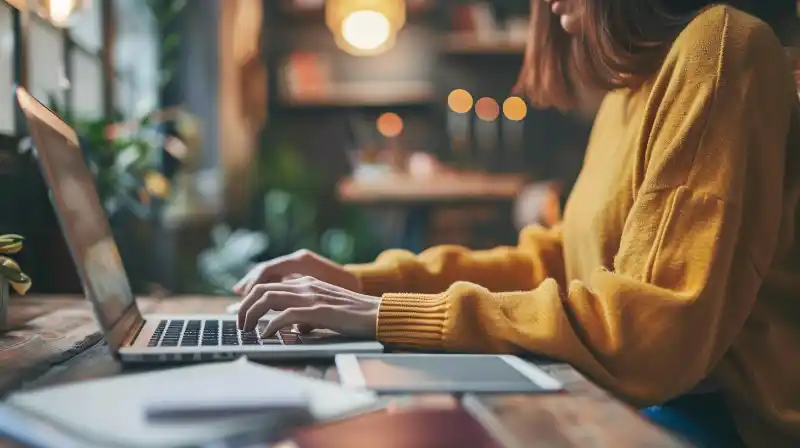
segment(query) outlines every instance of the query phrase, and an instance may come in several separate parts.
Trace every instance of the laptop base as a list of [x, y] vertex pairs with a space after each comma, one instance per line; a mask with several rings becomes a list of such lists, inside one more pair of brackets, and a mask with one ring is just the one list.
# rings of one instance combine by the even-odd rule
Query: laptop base
[[383, 345], [377, 342], [348, 338], [327, 330], [317, 330], [302, 335], [285, 328], [269, 338], [260, 335], [268, 322], [269, 316], [259, 322], [258, 331], [241, 333], [235, 326], [236, 315], [225, 314], [221, 315], [144, 315], [144, 325], [130, 346], [120, 347], [119, 359], [125, 363], [205, 362], [230, 360], [244, 356], [250, 359], [268, 361], [312, 359], [331, 360], [339, 353], [383, 353]]

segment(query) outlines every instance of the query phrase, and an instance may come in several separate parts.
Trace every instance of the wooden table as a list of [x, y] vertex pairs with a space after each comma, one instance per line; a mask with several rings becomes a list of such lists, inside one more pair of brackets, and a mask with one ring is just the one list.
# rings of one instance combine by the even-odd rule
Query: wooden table
[[[553, 364], [544, 367], [567, 385], [568, 393], [545, 395], [511, 395], [484, 398], [481, 402], [494, 428], [521, 446], [572, 447], [678, 447], [687, 445], [642, 419], [636, 411], [624, 405], [588, 381], [567, 364]], [[0, 336], [0, 394], [124, 374], [133, 371], [124, 368], [109, 355], [94, 323], [90, 309], [81, 297], [38, 297], [12, 300], [12, 314], [17, 316], [18, 329]], [[232, 300], [228, 298], [194, 297], [148, 298], [139, 301], [142, 312], [175, 313], [221, 313]], [[336, 375], [331, 363], [301, 363], [281, 366], [309, 376], [336, 381]], [[418, 406], [457, 406], [458, 402], [452, 398], [439, 396], [414, 399]], [[0, 440], [0, 448], [17, 447], [12, 442]]]

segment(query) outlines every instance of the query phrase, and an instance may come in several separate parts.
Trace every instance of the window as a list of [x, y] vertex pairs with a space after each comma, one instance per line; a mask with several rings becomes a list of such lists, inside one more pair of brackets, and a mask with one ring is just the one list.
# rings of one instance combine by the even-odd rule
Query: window
[[158, 68], [158, 40], [156, 22], [147, 4], [140, 0], [115, 0], [115, 7], [116, 18], [115, 55], [114, 67], [119, 77], [116, 81], [117, 108], [127, 117], [144, 115], [157, 108], [159, 75]]
[[92, 55], [74, 46], [70, 53], [71, 77], [71, 111], [74, 117], [81, 120], [88, 119], [92, 120], [104, 118], [104, 106], [103, 95], [104, 91], [103, 78], [103, 67], [100, 58]]
[[0, 134], [7, 134], [12, 135], [15, 131], [15, 102], [13, 92], [15, 63], [14, 52], [14, 35], [12, 11], [11, 7], [5, 2], [0, 2]]
[[80, 47], [91, 52], [99, 52], [102, 48], [103, 41], [102, 30], [102, 12], [99, 0], [88, 2], [87, 7], [78, 12], [69, 28], [69, 33], [72, 40]]
[[136, 110], [135, 89], [124, 73], [116, 76], [115, 83], [115, 109], [125, 118], [132, 118], [136, 116]]
[[64, 38], [63, 32], [44, 21], [37, 18], [31, 18], [29, 33], [29, 48], [28, 87], [33, 96], [49, 106], [54, 106], [59, 110], [63, 110], [65, 103], [65, 90], [68, 85], [65, 71]]

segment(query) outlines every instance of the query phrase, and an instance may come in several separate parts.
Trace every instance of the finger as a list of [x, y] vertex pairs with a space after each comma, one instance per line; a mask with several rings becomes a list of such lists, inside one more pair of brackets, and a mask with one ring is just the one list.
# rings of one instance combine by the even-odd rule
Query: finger
[[280, 292], [270, 291], [265, 294], [246, 311], [245, 318], [240, 328], [244, 331], [251, 331], [257, 326], [259, 319], [272, 310], [277, 311], [283, 311], [290, 308], [312, 306], [314, 302], [312, 297], [286, 292]]
[[286, 256], [276, 258], [262, 264], [254, 270], [253, 275], [246, 276], [246, 280], [240, 290], [240, 294], [247, 294], [257, 285], [261, 283], [272, 282], [280, 282], [284, 276], [291, 275], [296, 268], [298, 257], [294, 256]]
[[316, 295], [320, 302], [328, 304], [335, 304], [339, 303], [344, 304], [351, 303], [348, 299], [353, 293], [340, 287], [323, 282], [309, 276], [299, 277], [276, 284], [268, 284], [270, 290], [279, 290], [297, 293], [298, 294], [311, 294]]
[[316, 327], [320, 326], [319, 324], [325, 320], [325, 314], [328, 314], [332, 308], [327, 306], [316, 306], [305, 308], [290, 308], [280, 313], [271, 320], [265, 329], [262, 336], [270, 337], [274, 335], [279, 329], [291, 326], [295, 324], [299, 324]]
[[242, 293], [245, 286], [250, 279], [251, 277], [252, 270], [249, 272], [244, 276], [232, 287], [232, 291], [236, 294], [240, 294]]
[[301, 334], [307, 334], [312, 332], [315, 328], [316, 327], [306, 324], [297, 324], [294, 326], [296, 331]]
[[236, 284], [232, 289], [235, 293], [239, 294], [243, 294], [250, 284], [254, 281], [259, 278], [267, 263], [258, 263], [243, 276]]
[[247, 328], [247, 314], [252, 307], [266, 295], [270, 293], [285, 293], [292, 297], [301, 297], [306, 300], [285, 306], [310, 306], [313, 302], [322, 304], [333, 305], [339, 304], [344, 305], [350, 302], [345, 294], [346, 291], [318, 281], [310, 277], [305, 277], [282, 283], [257, 284], [247, 295], [241, 303], [239, 308], [237, 320], [239, 328]]
[[252, 307], [254, 303], [261, 299], [266, 293], [271, 291], [276, 292], [284, 292], [297, 293], [295, 286], [285, 283], [262, 283], [251, 288], [242, 301], [239, 308], [237, 321], [240, 328], [243, 329], [247, 311]]
[[267, 291], [263, 286], [261, 286], [250, 291], [239, 304], [239, 308], [237, 314], [237, 323], [239, 328], [242, 329], [248, 309]]
[[281, 282], [284, 284], [296, 286], [295, 292], [301, 293], [308, 292], [321, 293], [336, 297], [346, 297], [353, 293], [344, 288], [321, 281], [309, 276], [303, 276]]
[[289, 274], [291, 275], [284, 276], [282, 280], [282, 282], [286, 282], [298, 280], [305, 277], [304, 275], [300, 274]]

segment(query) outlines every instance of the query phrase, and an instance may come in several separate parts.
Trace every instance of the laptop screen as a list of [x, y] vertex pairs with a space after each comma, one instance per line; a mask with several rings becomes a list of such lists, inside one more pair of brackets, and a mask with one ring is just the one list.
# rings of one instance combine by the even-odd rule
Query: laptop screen
[[82, 281], [85, 293], [95, 306], [96, 313], [103, 326], [110, 329], [134, 302], [134, 297], [104, 210], [101, 205], [92, 176], [85, 162], [73, 130], [68, 127], [50, 111], [23, 92], [19, 97], [21, 106], [25, 112], [45, 178], [50, 188], [52, 202]]

